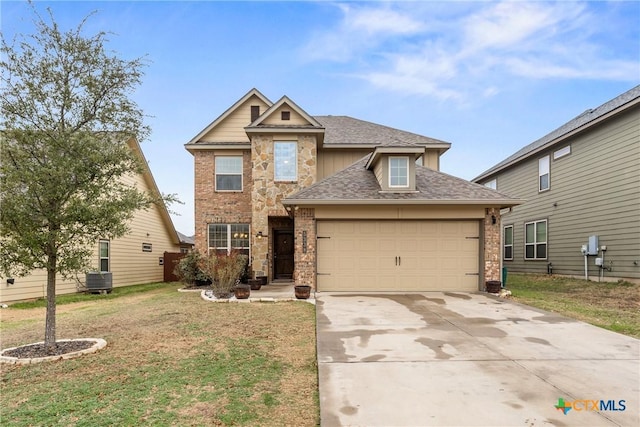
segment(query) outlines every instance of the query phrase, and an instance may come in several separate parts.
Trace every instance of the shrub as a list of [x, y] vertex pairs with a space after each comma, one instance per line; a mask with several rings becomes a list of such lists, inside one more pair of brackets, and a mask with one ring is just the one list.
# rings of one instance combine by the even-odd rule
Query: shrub
[[174, 269], [174, 273], [182, 283], [192, 286], [199, 282], [208, 280], [208, 278], [202, 268], [205, 261], [204, 257], [196, 250], [195, 250], [188, 253], [176, 263], [176, 267]]
[[232, 293], [234, 288], [239, 281], [246, 268], [248, 261], [248, 257], [236, 251], [232, 251], [228, 254], [224, 253], [216, 253], [209, 256], [205, 261], [203, 268], [206, 275], [212, 282], [213, 293], [216, 297], [223, 298], [228, 298]]

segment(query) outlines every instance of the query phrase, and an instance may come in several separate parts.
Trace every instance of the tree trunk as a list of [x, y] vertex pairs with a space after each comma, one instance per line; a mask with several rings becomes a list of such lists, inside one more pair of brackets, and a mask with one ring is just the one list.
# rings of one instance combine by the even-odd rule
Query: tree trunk
[[56, 343], [56, 266], [57, 260], [55, 255], [50, 255], [47, 265], [47, 304], [45, 326], [45, 345], [47, 353], [53, 353]]

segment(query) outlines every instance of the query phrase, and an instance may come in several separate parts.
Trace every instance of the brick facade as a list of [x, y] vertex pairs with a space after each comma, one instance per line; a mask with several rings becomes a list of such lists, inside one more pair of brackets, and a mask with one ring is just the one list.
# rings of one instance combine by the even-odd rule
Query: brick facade
[[[499, 208], [487, 208], [485, 211], [485, 217], [483, 223], [484, 227], [483, 231], [484, 241], [483, 249], [484, 257], [484, 281], [495, 280], [501, 280], [500, 262], [501, 246], [500, 225], [501, 221]], [[481, 284], [481, 289], [484, 289], [484, 284]]]
[[195, 235], [194, 239], [195, 247], [201, 253], [206, 254], [208, 249], [208, 223], [251, 223], [252, 168], [250, 150], [235, 153], [243, 156], [243, 187], [241, 192], [215, 192], [215, 155], [233, 155], [229, 152], [221, 151], [198, 150], [194, 154], [195, 182], [194, 186], [195, 206]]

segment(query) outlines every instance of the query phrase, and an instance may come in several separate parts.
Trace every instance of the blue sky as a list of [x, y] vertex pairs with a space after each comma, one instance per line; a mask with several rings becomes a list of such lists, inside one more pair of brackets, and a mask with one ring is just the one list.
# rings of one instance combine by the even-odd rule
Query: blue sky
[[[171, 207], [181, 215], [172, 217], [177, 230], [189, 235], [193, 232], [193, 158], [182, 146], [254, 86], [274, 102], [285, 94], [311, 115], [347, 115], [451, 142], [453, 147], [442, 157], [441, 171], [470, 180], [525, 145], [541, 137], [586, 110], [595, 107], [640, 83], [640, 2], [434, 2], [212, 2], [130, 1], [108, 2], [38, 2], [34, 4], [42, 12], [49, 6], [63, 29], [75, 28], [82, 18], [96, 10], [85, 26], [87, 35], [106, 30], [112, 33], [108, 47], [127, 59], [146, 56], [149, 62], [143, 84], [132, 96], [149, 117], [152, 135], [142, 146], [158, 186], [163, 193], [176, 193], [185, 204]], [[0, 5], [2, 33], [9, 40], [16, 32], [31, 34], [34, 30], [27, 2], [3, 0]]]

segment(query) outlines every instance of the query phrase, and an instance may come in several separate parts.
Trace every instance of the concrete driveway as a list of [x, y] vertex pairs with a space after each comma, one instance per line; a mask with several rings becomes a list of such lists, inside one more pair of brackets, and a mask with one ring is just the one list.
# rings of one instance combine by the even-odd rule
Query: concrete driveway
[[[469, 426], [640, 426], [640, 341], [567, 318], [483, 294], [444, 293], [368, 294], [318, 293], [316, 297], [321, 426], [423, 426], [432, 425]], [[554, 406], [570, 406], [566, 414]]]

